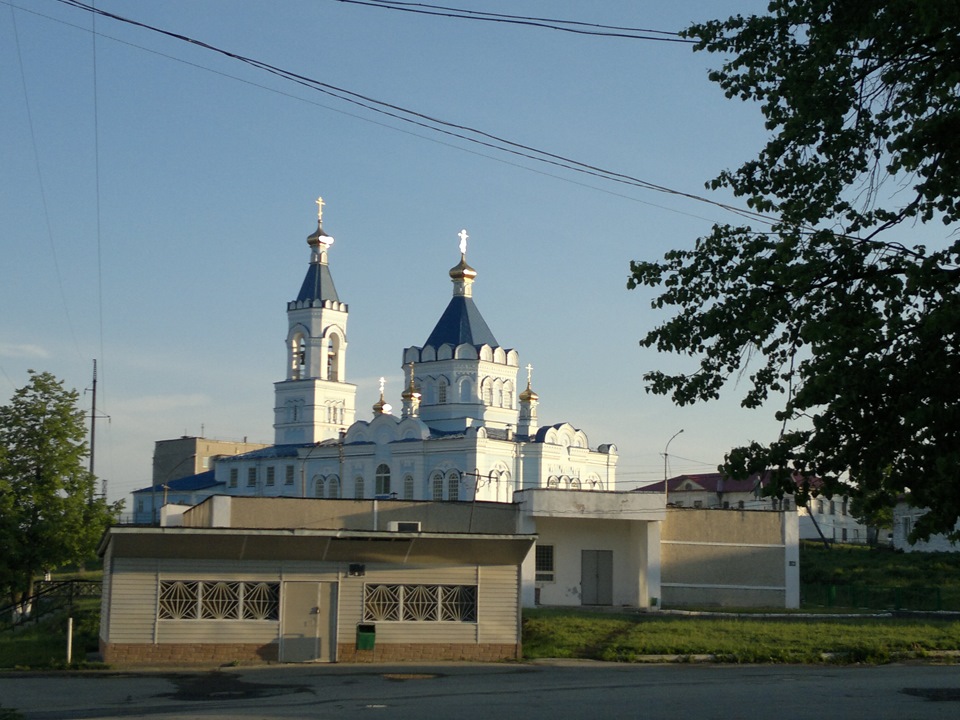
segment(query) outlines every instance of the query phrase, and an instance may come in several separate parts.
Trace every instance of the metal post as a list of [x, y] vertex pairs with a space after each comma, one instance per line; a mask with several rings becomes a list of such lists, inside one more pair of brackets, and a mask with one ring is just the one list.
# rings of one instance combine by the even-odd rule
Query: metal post
[[69, 617], [67, 621], [67, 639], [66, 662], [68, 666], [72, 663], [72, 652], [73, 618]]
[[681, 429], [671, 437], [666, 444], [663, 455], [664, 459], [664, 481], [665, 505], [668, 504], [669, 497], [668, 492], [668, 449], [673, 440], [685, 430]]

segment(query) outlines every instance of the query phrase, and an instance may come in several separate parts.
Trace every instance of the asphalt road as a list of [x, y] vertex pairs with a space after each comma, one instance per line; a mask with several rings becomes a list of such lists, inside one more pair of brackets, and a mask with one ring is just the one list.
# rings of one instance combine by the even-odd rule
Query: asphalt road
[[4, 710], [14, 708], [29, 720], [114, 719], [177, 720], [245, 718], [264, 720], [295, 718], [407, 720], [417, 718], [445, 718], [489, 720], [581, 718], [656, 718], [818, 720], [826, 718], [912, 720], [960, 717], [960, 666], [894, 665], [876, 667], [599, 664], [560, 661], [548, 664], [436, 665], [289, 665], [190, 672], [58, 674], [7, 674], [0, 677], [0, 718], [5, 719]]

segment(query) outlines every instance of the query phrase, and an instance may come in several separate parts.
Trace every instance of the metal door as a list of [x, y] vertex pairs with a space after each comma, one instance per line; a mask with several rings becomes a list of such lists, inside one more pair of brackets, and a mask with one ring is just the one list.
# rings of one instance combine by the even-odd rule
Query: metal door
[[335, 660], [336, 646], [336, 583], [298, 582], [283, 582], [280, 660], [284, 662], [306, 662], [318, 660], [328, 662]]
[[606, 550], [581, 550], [581, 601], [583, 605], [613, 605], [613, 570], [612, 551]]

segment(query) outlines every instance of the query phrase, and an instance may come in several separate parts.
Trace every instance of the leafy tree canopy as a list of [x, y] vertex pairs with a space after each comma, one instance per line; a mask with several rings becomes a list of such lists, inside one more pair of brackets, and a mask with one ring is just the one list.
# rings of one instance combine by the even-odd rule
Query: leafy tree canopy
[[0, 406], [0, 548], [0, 592], [16, 601], [32, 592], [33, 578], [41, 572], [89, 558], [105, 528], [119, 514], [120, 504], [111, 505], [95, 495], [96, 478], [83, 466], [87, 453], [83, 412], [78, 409], [78, 393], [67, 389], [52, 374], [31, 372], [30, 384], [15, 391], [9, 405]]
[[[732, 98], [759, 102], [770, 136], [758, 156], [736, 169], [723, 171], [707, 187], [729, 189], [770, 222], [751, 226], [717, 225], [690, 250], [672, 250], [659, 261], [633, 261], [628, 285], [660, 288], [653, 307], [672, 309], [672, 317], [647, 333], [642, 344], [698, 358], [699, 368], [691, 374], [647, 373], [648, 388], [683, 405], [716, 397], [731, 377], [747, 379], [741, 405], [752, 409], [776, 401], [782, 426], [776, 441], [732, 449], [722, 468], [736, 478], [773, 468], [775, 494], [796, 493], [800, 503], [812, 494], [854, 493], [866, 513], [892, 502], [909, 487], [914, 504], [931, 509], [916, 526], [915, 537], [954, 531], [960, 512], [960, 293], [960, 241], [953, 225], [960, 213], [960, 5], [956, 0], [773, 0], [766, 14], [695, 24], [685, 31], [700, 50], [725, 54], [727, 60], [709, 76]], [[822, 484], [796, 486], [794, 475], [821, 478]]]

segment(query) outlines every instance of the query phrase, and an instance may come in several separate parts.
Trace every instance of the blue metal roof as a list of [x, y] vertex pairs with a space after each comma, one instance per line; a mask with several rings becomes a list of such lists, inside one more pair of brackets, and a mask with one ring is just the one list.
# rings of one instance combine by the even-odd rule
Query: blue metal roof
[[164, 484], [168, 492], [191, 492], [225, 484], [214, 480], [215, 475], [214, 471], [210, 470], [199, 474], [169, 481], [155, 486], [151, 486], [135, 491], [135, 493], [150, 492], [156, 491], [160, 492], [164, 490]]
[[320, 262], [311, 262], [296, 301], [311, 300], [331, 301], [340, 302], [337, 293], [330, 270], [328, 265]]
[[492, 347], [499, 347], [498, 343], [481, 315], [472, 298], [461, 296], [454, 296], [451, 300], [423, 347], [430, 346], [437, 348], [446, 343], [456, 346], [462, 344], [467, 344], [475, 346], [488, 345]]

